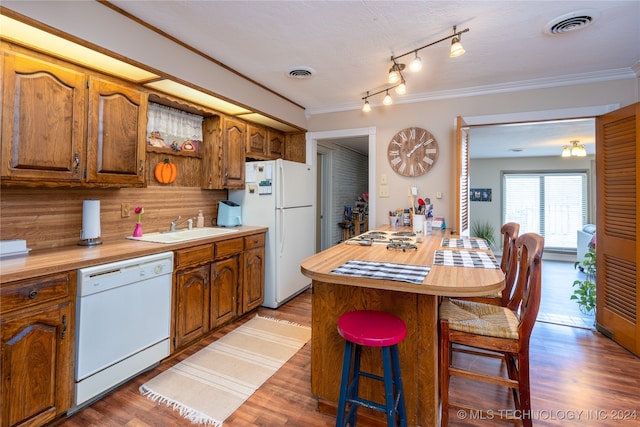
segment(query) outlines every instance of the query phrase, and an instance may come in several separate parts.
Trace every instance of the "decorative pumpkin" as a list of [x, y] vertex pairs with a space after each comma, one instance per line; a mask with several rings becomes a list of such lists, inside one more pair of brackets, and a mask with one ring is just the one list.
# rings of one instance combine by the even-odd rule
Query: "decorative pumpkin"
[[171, 163], [169, 159], [165, 158], [163, 162], [158, 163], [155, 168], [154, 173], [155, 177], [157, 181], [163, 184], [169, 184], [175, 181], [177, 176], [177, 168], [175, 164]]

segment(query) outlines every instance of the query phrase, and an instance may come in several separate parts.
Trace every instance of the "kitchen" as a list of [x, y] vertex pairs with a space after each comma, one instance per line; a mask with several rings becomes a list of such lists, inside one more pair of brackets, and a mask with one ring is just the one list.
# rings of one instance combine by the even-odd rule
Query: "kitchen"
[[[152, 185], [146, 188], [98, 189], [62, 189], [32, 190], [21, 188], [3, 188], [2, 201], [2, 236], [26, 238], [32, 250], [76, 245], [81, 216], [81, 201], [88, 199], [100, 199], [102, 203], [102, 236], [104, 240], [119, 238], [130, 232], [135, 224], [134, 214], [122, 219], [122, 203], [128, 203], [131, 209], [137, 206], [144, 206], [143, 224], [149, 231], [162, 230], [177, 217], [195, 216], [201, 208], [209, 225], [217, 215], [215, 202], [228, 198], [225, 190], [203, 190], [199, 188], [165, 187]], [[414, 111], [413, 107], [398, 105], [393, 117], [380, 117], [376, 124], [378, 140], [385, 141], [398, 129], [397, 117], [404, 116], [403, 123], [421, 122], [423, 116], [431, 117], [429, 127], [445, 141], [451, 132], [449, 119], [462, 110], [477, 114], [485, 110], [471, 97], [467, 103], [436, 105], [427, 104], [421, 111]], [[344, 116], [334, 113], [310, 117], [308, 124], [295, 113], [296, 118], [288, 120], [303, 129], [307, 128], [317, 130], [330, 129], [361, 128], [371, 124], [350, 114]], [[594, 92], [605, 91], [612, 103], [627, 104], [634, 100], [633, 91], [628, 90], [629, 84], [601, 83], [593, 85]], [[565, 107], [565, 103], [551, 100], [544, 103], [535, 102], [524, 94], [520, 108], [526, 110]], [[432, 183], [449, 183], [446, 167], [434, 170], [423, 183], [426, 188], [437, 188]], [[442, 189], [445, 197], [440, 208], [446, 216], [452, 217], [452, 202], [450, 196], [453, 192], [452, 184], [438, 184], [446, 186]], [[289, 110], [280, 99], [271, 106], [263, 106], [262, 111], [273, 111], [273, 115], [279, 115], [278, 109]], [[584, 105], [604, 102], [593, 95], [583, 95]], [[451, 153], [446, 148], [439, 164], [451, 163]], [[404, 203], [405, 195], [399, 195], [388, 200], [394, 204]], [[499, 104], [511, 102], [508, 97], [497, 95], [495, 100]], [[379, 198], [378, 222], [386, 208]], [[566, 100], [574, 96], [571, 88], [563, 88]], [[313, 146], [304, 141], [303, 146], [308, 144], [306, 157], [312, 157]], [[49, 13], [56, 15], [45, 8], [40, 11], [33, 11], [33, 16]], [[401, 187], [394, 176], [392, 184]], [[264, 102], [250, 100], [245, 104]], [[380, 165], [386, 166], [386, 162], [380, 161]], [[145, 170], [150, 170], [151, 163]]]

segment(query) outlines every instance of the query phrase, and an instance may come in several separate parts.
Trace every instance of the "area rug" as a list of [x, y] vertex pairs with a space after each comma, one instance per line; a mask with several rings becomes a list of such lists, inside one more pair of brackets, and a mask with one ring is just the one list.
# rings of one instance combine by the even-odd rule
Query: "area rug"
[[222, 426], [223, 421], [229, 416], [301, 348], [311, 339], [311, 328], [280, 320], [256, 316], [220, 339], [142, 385], [139, 390], [144, 395], [153, 400], [170, 406], [182, 416], [195, 424]]

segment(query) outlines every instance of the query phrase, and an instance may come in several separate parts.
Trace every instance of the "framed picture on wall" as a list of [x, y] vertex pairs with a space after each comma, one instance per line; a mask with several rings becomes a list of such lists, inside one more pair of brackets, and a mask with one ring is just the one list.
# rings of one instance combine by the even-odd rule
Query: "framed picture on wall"
[[492, 189], [471, 189], [470, 192], [470, 200], [472, 201], [491, 202], [492, 200]]

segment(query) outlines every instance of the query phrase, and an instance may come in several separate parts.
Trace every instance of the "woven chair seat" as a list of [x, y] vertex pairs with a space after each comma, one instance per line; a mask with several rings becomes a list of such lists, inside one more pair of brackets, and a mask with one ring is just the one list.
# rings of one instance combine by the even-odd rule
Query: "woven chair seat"
[[486, 336], [518, 340], [518, 332], [519, 320], [515, 313], [506, 307], [463, 300], [448, 299], [441, 302], [439, 318], [448, 320], [449, 329], [463, 332]]

